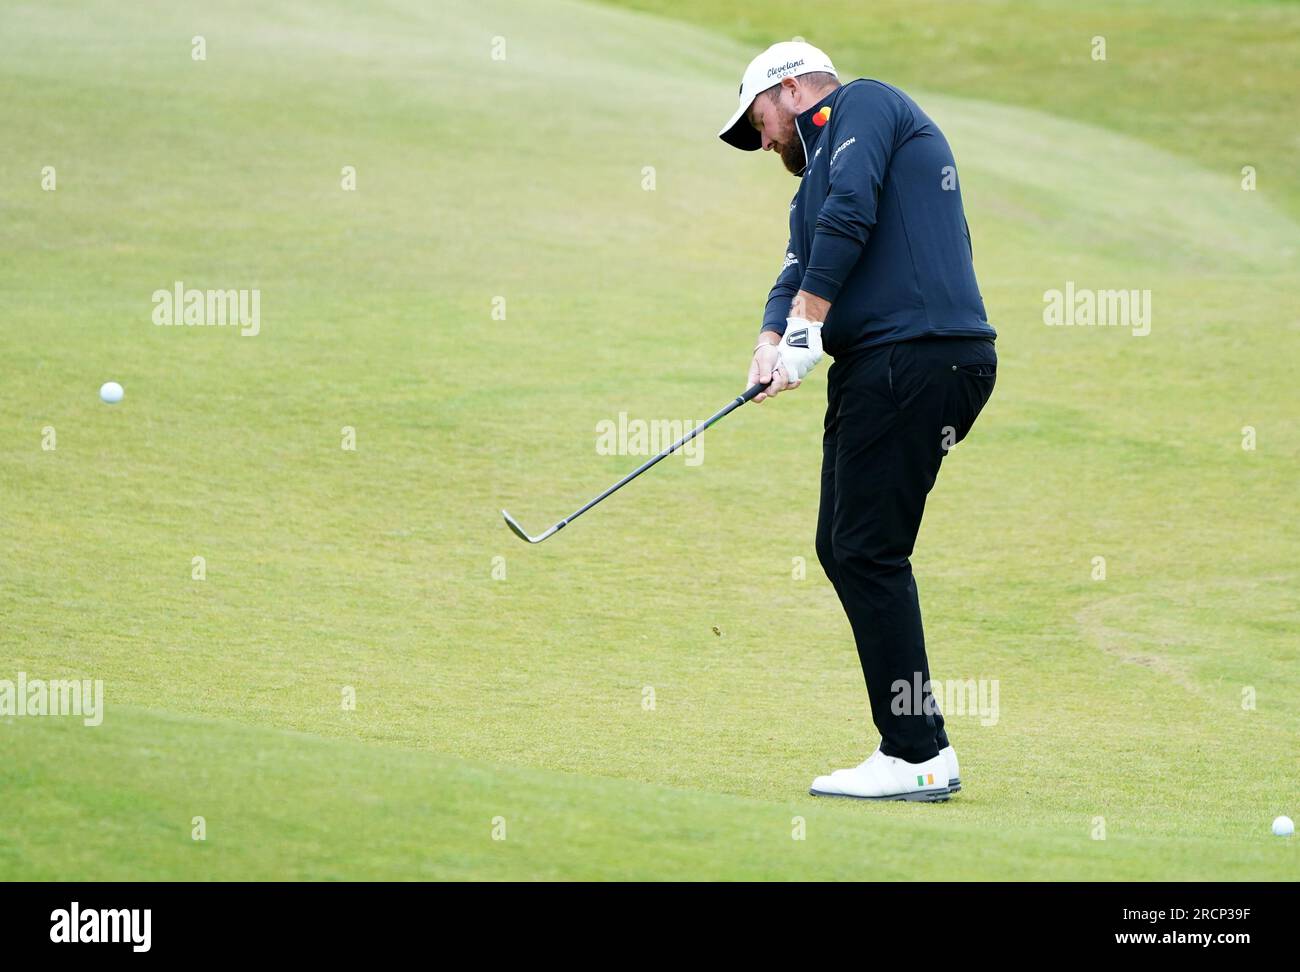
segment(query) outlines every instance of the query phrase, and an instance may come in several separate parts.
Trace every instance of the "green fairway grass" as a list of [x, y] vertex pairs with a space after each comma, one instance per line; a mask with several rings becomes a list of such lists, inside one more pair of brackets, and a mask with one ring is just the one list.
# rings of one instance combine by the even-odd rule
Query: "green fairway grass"
[[[1158, 2], [1051, 19], [1072, 6], [892, 5], [884, 32], [846, 5], [816, 5], [803, 29], [768, 4], [669, 4], [658, 14], [580, 3], [328, 3], [14, 5], [3, 13], [0, 185], [0, 678], [102, 678], [108, 712], [97, 728], [70, 717], [0, 717], [0, 879], [1284, 879], [1300, 876], [1296, 845], [1269, 835], [1272, 817], [1298, 811], [1297, 528], [1300, 193], [1294, 174], [1300, 8], [1282, 3], [1211, 7]], [[849, 628], [813, 550], [826, 363], [798, 391], [740, 410], [703, 436], [703, 462], [673, 457], [538, 548], [523, 545], [500, 522], [502, 506], [537, 533], [644, 460], [596, 450], [598, 422], [704, 419], [740, 391], [767, 290], [781, 264], [792, 180], [773, 155], [735, 153], [716, 140], [745, 63], [763, 44], [798, 32], [827, 48], [843, 74], [903, 82], [954, 144], [984, 300], [999, 335], [999, 385], [973, 433], [945, 462], [914, 556], [934, 678], [998, 681], [998, 720], [947, 713], [965, 787], [945, 805], [818, 801], [806, 795], [813, 776], [860, 762], [877, 745]], [[261, 331], [153, 325], [151, 294], [174, 286], [261, 290]], [[1152, 291], [1152, 331], [1043, 325], [1043, 292], [1076, 286]], [[1110, 36], [1107, 64], [1087, 61], [1091, 35]], [[120, 406], [96, 398], [108, 379], [127, 390]], [[1245, 164], [1259, 165], [1259, 190], [1239, 188]], [[1241, 48], [1260, 51], [1247, 74], [1235, 69]]]

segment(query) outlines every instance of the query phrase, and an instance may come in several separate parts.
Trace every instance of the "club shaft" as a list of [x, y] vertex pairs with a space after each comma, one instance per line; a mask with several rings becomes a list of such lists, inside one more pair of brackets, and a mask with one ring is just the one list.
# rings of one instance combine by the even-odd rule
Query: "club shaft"
[[668, 456], [734, 410], [752, 399], [767, 386], [763, 384], [755, 384], [727, 405], [676, 442], [650, 459], [554, 526], [551, 530], [559, 530]]

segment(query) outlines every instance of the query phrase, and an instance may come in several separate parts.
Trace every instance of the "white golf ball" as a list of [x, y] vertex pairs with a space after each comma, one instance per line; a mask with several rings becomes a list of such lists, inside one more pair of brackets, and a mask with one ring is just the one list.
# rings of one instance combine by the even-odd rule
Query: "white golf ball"
[[1276, 817], [1272, 824], [1272, 833], [1277, 836], [1288, 837], [1294, 833], [1294, 823], [1290, 817], [1284, 815]]
[[103, 384], [99, 393], [102, 401], [108, 404], [115, 404], [121, 402], [124, 396], [124, 389], [119, 383], [110, 381]]

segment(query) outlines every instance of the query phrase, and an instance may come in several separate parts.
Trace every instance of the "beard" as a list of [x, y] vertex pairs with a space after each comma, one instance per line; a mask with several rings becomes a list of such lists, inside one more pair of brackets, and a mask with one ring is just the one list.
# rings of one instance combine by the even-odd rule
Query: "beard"
[[806, 165], [806, 156], [801, 141], [798, 141], [796, 135], [796, 141], [789, 143], [782, 142], [780, 155], [785, 168], [794, 176], [800, 176]]
[[801, 140], [796, 130], [794, 114], [787, 114], [784, 119], [783, 129], [777, 144], [780, 157], [785, 168], [794, 176], [799, 176], [806, 166], [806, 157]]

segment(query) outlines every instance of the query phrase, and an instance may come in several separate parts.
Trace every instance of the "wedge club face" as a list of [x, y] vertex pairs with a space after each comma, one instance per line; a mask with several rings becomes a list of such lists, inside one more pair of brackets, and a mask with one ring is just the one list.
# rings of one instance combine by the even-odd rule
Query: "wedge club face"
[[502, 514], [507, 526], [521, 539], [531, 544], [541, 543], [552, 535], [558, 530], [560, 525], [553, 526], [537, 537], [530, 536], [524, 531], [522, 527], [508, 512], [503, 509]]

